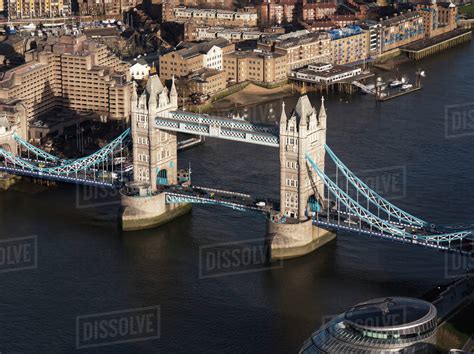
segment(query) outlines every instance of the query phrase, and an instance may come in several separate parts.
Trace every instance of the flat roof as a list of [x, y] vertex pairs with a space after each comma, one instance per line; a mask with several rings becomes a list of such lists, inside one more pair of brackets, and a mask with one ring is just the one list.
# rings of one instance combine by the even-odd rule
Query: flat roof
[[[341, 65], [333, 65], [330, 69], [322, 71], [316, 71], [308, 68], [308, 66], [305, 67], [296, 71], [296, 72], [306, 74], [316, 75], [321, 77], [328, 78], [342, 73], [349, 72], [360, 69]], [[314, 63], [316, 64], [311, 64], [309, 65], [320, 66], [324, 66], [329, 64], [327, 63]]]
[[459, 36], [473, 31], [470, 29], [456, 28], [458, 29], [453, 30], [437, 36], [430, 38], [423, 39], [419, 40], [407, 45], [400, 48], [402, 50], [412, 52], [418, 52], [447, 40], [454, 38]]
[[435, 307], [430, 303], [420, 299], [403, 297], [388, 297], [371, 300], [357, 305], [345, 312], [344, 316], [344, 320], [356, 327], [377, 329], [382, 330], [387, 327], [391, 329], [404, 327], [408, 325], [415, 325], [435, 319], [437, 313]]

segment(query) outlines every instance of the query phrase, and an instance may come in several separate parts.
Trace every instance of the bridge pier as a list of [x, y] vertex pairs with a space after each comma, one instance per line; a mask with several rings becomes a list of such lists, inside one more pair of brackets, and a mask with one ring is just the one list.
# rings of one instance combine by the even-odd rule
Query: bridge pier
[[21, 178], [17, 176], [2, 172], [0, 172], [0, 191], [5, 191], [7, 190], [19, 181]]
[[277, 223], [270, 220], [267, 221], [267, 233], [270, 238], [270, 251], [272, 260], [293, 258], [305, 255], [323, 246], [335, 238], [336, 234], [327, 230], [323, 229], [312, 224], [312, 219], [306, 221], [291, 223]]
[[152, 195], [130, 195], [123, 191], [122, 190], [121, 195], [122, 208], [120, 218], [121, 227], [123, 231], [130, 231], [148, 229], [154, 228], [169, 222], [191, 211], [191, 204], [166, 204], [165, 193], [160, 193]]

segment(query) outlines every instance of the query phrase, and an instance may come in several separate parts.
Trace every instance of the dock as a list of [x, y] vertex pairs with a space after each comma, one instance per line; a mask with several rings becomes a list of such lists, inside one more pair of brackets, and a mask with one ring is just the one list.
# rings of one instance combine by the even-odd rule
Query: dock
[[306, 92], [314, 91], [323, 93], [324, 92], [329, 93], [330, 91], [334, 92], [336, 88], [337, 91], [349, 94], [355, 94], [360, 88], [353, 84], [354, 81], [365, 82], [369, 79], [375, 76], [372, 72], [367, 71], [346, 79], [335, 81], [329, 84], [326, 84], [315, 82], [311, 80], [304, 79], [300, 79], [289, 77], [289, 81], [295, 84], [297, 89], [301, 90], [303, 87]]
[[407, 54], [410, 59], [418, 60], [437, 53], [457, 45], [470, 41], [472, 36], [472, 29], [459, 28], [454, 30], [437, 36], [416, 41], [400, 48], [401, 51]]
[[414, 86], [413, 88], [406, 90], [401, 91], [393, 94], [387, 94], [387, 96], [381, 97], [380, 96], [376, 98], [377, 101], [381, 101], [382, 102], [386, 101], [405, 95], [416, 91], [421, 90], [422, 86], [420, 85], [418, 86]]

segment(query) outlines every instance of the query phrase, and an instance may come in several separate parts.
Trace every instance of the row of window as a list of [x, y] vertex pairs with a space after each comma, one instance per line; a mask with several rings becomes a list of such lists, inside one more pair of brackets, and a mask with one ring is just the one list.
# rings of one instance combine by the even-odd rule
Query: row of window
[[290, 178], [287, 178], [286, 181], [286, 186], [293, 187], [298, 187], [298, 181], [294, 179]]

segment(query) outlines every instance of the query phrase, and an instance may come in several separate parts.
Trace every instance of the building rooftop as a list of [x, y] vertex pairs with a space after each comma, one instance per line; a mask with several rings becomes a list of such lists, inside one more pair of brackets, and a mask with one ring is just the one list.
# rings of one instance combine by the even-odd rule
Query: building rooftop
[[198, 82], [203, 82], [201, 83], [207, 82], [207, 79], [213, 76], [221, 74], [223, 72], [218, 70], [209, 68], [203, 68], [201, 69], [196, 71], [192, 73], [188, 76], [188, 79]]
[[380, 330], [378, 329], [399, 327], [401, 328], [407, 325], [413, 325], [424, 322], [428, 317], [436, 316], [436, 310], [433, 314], [433, 305], [425, 301], [413, 298], [394, 297], [392, 298], [383, 298], [371, 300], [357, 305], [345, 312], [344, 317], [345, 321], [358, 328], [371, 329]]
[[305, 74], [316, 75], [323, 78], [329, 78], [345, 72], [351, 72], [359, 69], [351, 67], [340, 65], [334, 65], [326, 63], [314, 63], [316, 64], [311, 64], [295, 71]]
[[415, 11], [411, 12], [409, 12], [392, 17], [381, 21], [382, 26], [390, 26], [398, 24], [402, 22], [408, 21], [415, 18], [420, 17], [419, 13]]
[[275, 37], [273, 36], [266, 37], [262, 42], [269, 44], [275, 41], [275, 46], [282, 48], [288, 48], [313, 42], [326, 39], [328, 38], [326, 33], [311, 33], [307, 30], [299, 31], [297, 32], [302, 32], [300, 36], [287, 38], [281, 39], [282, 36]]
[[362, 28], [359, 26], [353, 25], [349, 25], [341, 29], [335, 29], [328, 31], [329, 34], [332, 40], [336, 40], [338, 39], [347, 37], [360, 34], [363, 32]]
[[83, 33], [88, 37], [94, 38], [103, 37], [116, 37], [120, 36], [120, 30], [116, 27], [98, 27], [96, 28], [87, 28], [83, 30]]
[[183, 43], [184, 48], [177, 50], [177, 54], [178, 54], [184, 58], [190, 58], [202, 54], [207, 53], [213, 46], [217, 46], [221, 48], [225, 47], [230, 44], [227, 39], [221, 38], [217, 38], [212, 40], [204, 42], [198, 43]]
[[437, 324], [437, 311], [434, 305], [428, 302], [413, 298], [393, 297], [372, 300], [356, 305], [344, 313], [335, 317], [311, 335], [301, 348], [300, 353], [360, 353], [411, 352], [430, 353], [434, 352], [434, 348]]
[[231, 53], [230, 53], [226, 55], [232, 57], [259, 58], [278, 58], [286, 56], [283, 54], [278, 53], [259, 50], [243, 50], [241, 51], [235, 51]]

